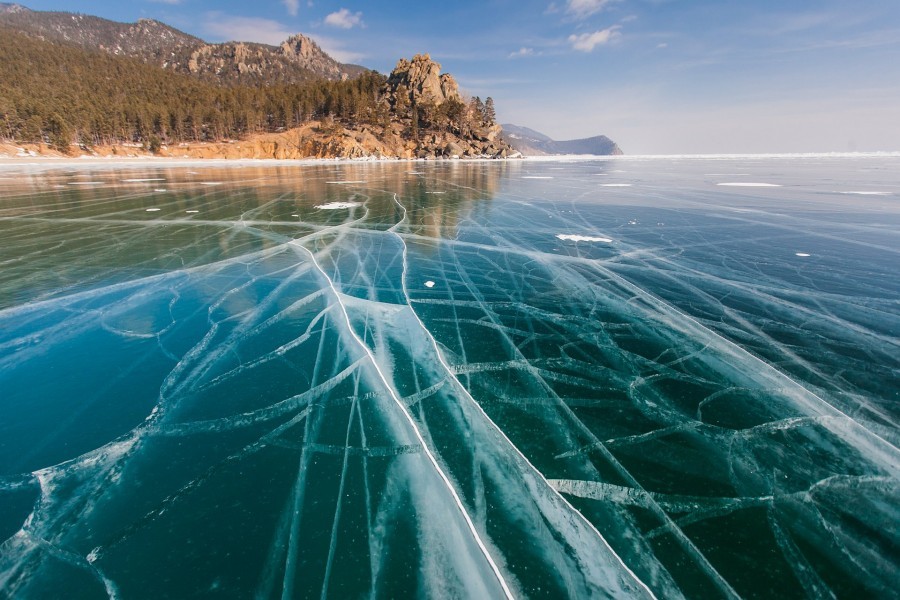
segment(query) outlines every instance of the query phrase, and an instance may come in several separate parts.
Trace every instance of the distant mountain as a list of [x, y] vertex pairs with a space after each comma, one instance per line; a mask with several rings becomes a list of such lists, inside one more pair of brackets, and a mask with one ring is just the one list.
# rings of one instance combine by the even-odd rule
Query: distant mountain
[[546, 135], [529, 128], [511, 124], [503, 124], [503, 139], [516, 150], [526, 156], [558, 155], [565, 154], [610, 155], [623, 155], [622, 151], [615, 142], [603, 135], [580, 139], [561, 141], [556, 141]]
[[91, 51], [102, 51], [114, 55], [132, 58], [172, 71], [219, 83], [249, 85], [303, 82], [321, 78], [340, 80], [355, 77], [369, 70], [363, 67], [339, 63], [327, 54], [312, 40], [300, 34], [291, 37], [278, 46], [246, 42], [232, 42], [210, 44], [153, 19], [141, 19], [135, 23], [120, 23], [93, 16], [72, 13], [33, 11], [19, 4], [0, 3], [0, 24], [40, 40], [72, 44]]

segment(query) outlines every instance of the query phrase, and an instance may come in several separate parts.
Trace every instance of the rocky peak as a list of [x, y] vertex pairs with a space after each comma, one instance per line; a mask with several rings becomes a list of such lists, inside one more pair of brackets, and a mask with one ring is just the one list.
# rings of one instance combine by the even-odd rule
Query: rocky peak
[[29, 12], [31, 11], [27, 8], [18, 4], [10, 3], [0, 3], [0, 14], [12, 14], [24, 12]]
[[450, 74], [441, 74], [441, 65], [431, 59], [429, 54], [417, 54], [411, 61], [401, 58], [392, 72], [387, 83], [391, 96], [396, 96], [401, 87], [405, 88], [409, 101], [417, 104], [432, 103], [439, 105], [448, 100], [462, 101], [458, 88], [458, 84]]
[[327, 54], [311, 39], [301, 34], [295, 34], [283, 42], [279, 47], [277, 52], [291, 62], [295, 63], [313, 72], [331, 79], [347, 79], [349, 74], [341, 65]]

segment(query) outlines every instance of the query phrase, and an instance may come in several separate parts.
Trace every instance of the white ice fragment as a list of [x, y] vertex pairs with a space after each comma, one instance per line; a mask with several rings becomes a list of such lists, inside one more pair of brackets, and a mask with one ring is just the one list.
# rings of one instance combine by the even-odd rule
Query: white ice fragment
[[188, 210], [184, 211], [187, 213], [191, 213], [191, 214], [200, 212], [197, 210]]
[[346, 201], [344, 202], [332, 202], [320, 205], [315, 206], [315, 208], [325, 210], [333, 210], [354, 208], [363, 205], [359, 202], [354, 202]]
[[609, 238], [604, 237], [588, 236], [573, 234], [557, 234], [556, 237], [561, 240], [578, 241], [597, 242], [610, 243], [614, 241]]
[[601, 187], [631, 187], [632, 184], [626, 183], [611, 183], [607, 184], [601, 184]]
[[877, 196], [886, 195], [890, 195], [892, 192], [882, 191], [844, 191], [839, 193], [845, 194], [862, 195], [873, 195]]
[[292, 214], [289, 216], [294, 217], [295, 217], [299, 218], [299, 214]]
[[429, 281], [425, 281], [424, 284], [427, 288], [431, 288], [434, 287], [435, 283], [434, 281], [428, 280]]
[[158, 188], [153, 190], [155, 191], [153, 192], [166, 192], [166, 189]]
[[224, 183], [222, 182], [200, 182], [200, 185], [212, 186], [216, 186], [221, 185]]
[[725, 182], [723, 183], [717, 183], [716, 185], [720, 186], [743, 187], [781, 187], [781, 185], [777, 184], [757, 182]]
[[638, 224], [637, 220], [631, 220], [627, 222], [630, 225], [634, 225]]
[[798, 252], [794, 254], [799, 257], [810, 257], [810, 254], [801, 252]]
[[156, 212], [162, 210], [159, 208], [149, 208], [144, 210], [146, 210], [146, 212]]

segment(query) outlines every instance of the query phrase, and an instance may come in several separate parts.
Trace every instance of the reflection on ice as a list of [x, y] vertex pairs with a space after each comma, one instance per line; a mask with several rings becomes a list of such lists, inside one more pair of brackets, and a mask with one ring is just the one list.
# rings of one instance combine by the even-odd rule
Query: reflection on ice
[[[876, 195], [858, 200], [849, 213], [815, 175], [853, 172], [842, 163], [793, 163], [790, 178], [770, 160], [721, 168], [784, 187], [776, 191], [710, 192], [706, 160], [629, 162], [629, 177], [652, 185], [603, 191], [596, 174], [619, 163], [461, 163], [426, 165], [410, 175], [403, 163], [185, 170], [90, 171], [95, 186], [67, 186], [78, 173], [50, 170], [5, 183], [0, 219], [6, 244], [0, 262], [0, 411], [0, 588], [11, 597], [190, 597], [219, 593], [237, 597], [652, 597], [889, 596], [896, 585], [898, 532], [898, 359], [897, 208]], [[129, 183], [164, 179], [174, 191], [149, 196]], [[883, 181], [846, 181], [847, 187], [894, 186], [896, 169], [881, 169]], [[616, 238], [563, 233], [559, 231], [607, 232]]]

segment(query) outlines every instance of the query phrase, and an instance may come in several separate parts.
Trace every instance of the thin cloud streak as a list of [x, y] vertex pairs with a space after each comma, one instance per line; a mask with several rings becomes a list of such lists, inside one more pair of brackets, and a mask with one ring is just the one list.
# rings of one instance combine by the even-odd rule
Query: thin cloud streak
[[218, 12], [205, 14], [203, 29], [211, 41], [243, 41], [277, 45], [295, 33], [289, 30], [279, 22], [269, 19], [253, 17], [242, 17], [226, 15]]

